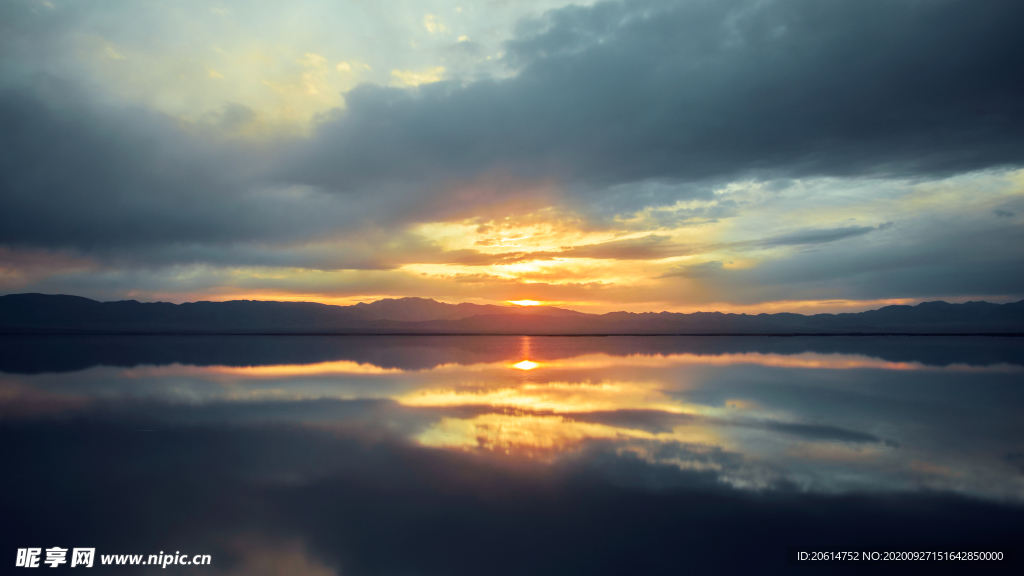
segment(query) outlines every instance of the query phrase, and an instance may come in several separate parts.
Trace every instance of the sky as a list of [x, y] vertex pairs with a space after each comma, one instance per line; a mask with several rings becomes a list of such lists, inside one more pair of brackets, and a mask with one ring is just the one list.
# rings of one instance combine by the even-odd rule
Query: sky
[[1009, 302], [1024, 298], [1024, 48], [1019, 31], [1024, 4], [1015, 0], [637, 0], [575, 4], [558, 0], [402, 1], [0, 0], [0, 293], [72, 293], [101, 300], [184, 301], [248, 299], [312, 301], [339, 304], [413, 295], [448, 302], [503, 303], [528, 300], [590, 312], [629, 311], [839, 312], [932, 300]]

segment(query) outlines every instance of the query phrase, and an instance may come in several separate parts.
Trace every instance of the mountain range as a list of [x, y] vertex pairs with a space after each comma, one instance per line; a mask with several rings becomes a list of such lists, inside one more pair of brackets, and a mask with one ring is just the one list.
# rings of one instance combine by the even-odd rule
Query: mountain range
[[444, 303], [422, 298], [387, 299], [345, 307], [305, 302], [249, 301], [174, 303], [144, 303], [133, 300], [104, 302], [69, 295], [13, 294], [0, 297], [0, 333], [7, 334], [537, 334], [868, 334], [1024, 334], [1024, 300], [1006, 304], [975, 302], [955, 304], [939, 301], [911, 305], [895, 305], [858, 313], [800, 315], [787, 313], [753, 315], [713, 312], [679, 313], [666, 312], [590, 314], [548, 306], [510, 306]]

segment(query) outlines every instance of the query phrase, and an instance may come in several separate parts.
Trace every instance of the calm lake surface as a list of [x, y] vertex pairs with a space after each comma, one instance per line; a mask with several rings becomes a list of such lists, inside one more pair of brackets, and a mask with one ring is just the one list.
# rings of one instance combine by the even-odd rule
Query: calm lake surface
[[[100, 554], [210, 553], [212, 567], [169, 566], [165, 573], [402, 575], [723, 573], [735, 569], [790, 574], [786, 546], [1019, 546], [1024, 530], [1024, 339], [975, 337], [261, 337], [0, 337], [0, 450], [4, 556], [24, 547], [92, 547]], [[137, 568], [116, 565], [109, 573], [134, 574]]]

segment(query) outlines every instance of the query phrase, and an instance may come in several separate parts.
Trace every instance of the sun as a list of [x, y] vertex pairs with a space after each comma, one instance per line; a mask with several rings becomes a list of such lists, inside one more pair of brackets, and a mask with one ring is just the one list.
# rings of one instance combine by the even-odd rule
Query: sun
[[527, 300], [520, 300], [516, 301], [507, 301], [513, 304], [521, 306], [536, 306], [541, 304], [541, 301]]

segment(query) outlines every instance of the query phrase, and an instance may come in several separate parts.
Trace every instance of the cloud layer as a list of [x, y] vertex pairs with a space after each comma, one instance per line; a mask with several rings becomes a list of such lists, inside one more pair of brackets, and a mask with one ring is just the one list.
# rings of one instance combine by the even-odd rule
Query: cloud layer
[[722, 1], [600, 3], [592, 7], [571, 7], [520, 23], [518, 36], [507, 43], [506, 63], [518, 72], [513, 78], [469, 83], [441, 82], [413, 92], [365, 85], [347, 94], [348, 112], [320, 126], [301, 171], [310, 183], [346, 191], [388, 180], [458, 177], [499, 168], [538, 178], [553, 174], [572, 182], [595, 186], [660, 178], [685, 181], [788, 176], [939, 175], [1019, 163], [1024, 144], [1024, 108], [1017, 97], [1024, 87], [1019, 75], [1006, 74], [1024, 55], [1014, 23], [1024, 17], [1024, 7], [1012, 2], [841, 2], [732, 0]]
[[[470, 39], [442, 12], [415, 16], [417, 34], [447, 42], [417, 61], [400, 59], [394, 47], [338, 62], [291, 46], [303, 91], [283, 93], [278, 79], [261, 84], [304, 111], [334, 84], [325, 74], [382, 71], [379, 78], [341, 93], [343, 104], [288, 132], [256, 130], [267, 114], [237, 100], [175, 116], [172, 106], [131, 98], [104, 85], [103, 67], [75, 68], [85, 37], [107, 67], [134, 61], [167, 45], [177, 19], [151, 26], [151, 42], [126, 33], [115, 6], [5, 4], [0, 79], [0, 290], [46, 290], [119, 278], [95, 296], [153, 292], [147, 286], [168, 283], [167, 294], [222, 289], [225, 276], [289, 278], [287, 291], [323, 294], [325, 281], [340, 295], [371, 295], [349, 279], [309, 280], [316, 271], [394, 270], [373, 295], [413, 288], [450, 300], [466, 296], [426, 285], [434, 278], [470, 277], [523, 284], [552, 299], [572, 302], [570, 285], [634, 292], [614, 299], [679, 305], [684, 300], [762, 302], [777, 299], [798, 281], [803, 299], [1023, 294], [1024, 284], [1015, 272], [1022, 224], [1019, 168], [1024, 160], [1024, 79], [1012, 72], [1024, 54], [1015, 24], [1024, 18], [1020, 2], [743, 0], [673, 2], [640, 0], [558, 8], [522, 17], [502, 43]], [[238, 32], [202, 37], [222, 53], [236, 53]], [[433, 70], [425, 81], [387, 87], [390, 78]], [[232, 70], [219, 66], [201, 80], [231, 82]], [[256, 7], [236, 18], [250, 25], [271, 13]], [[933, 228], [948, 220], [957, 239]], [[168, 78], [177, 68], [151, 70]]]

